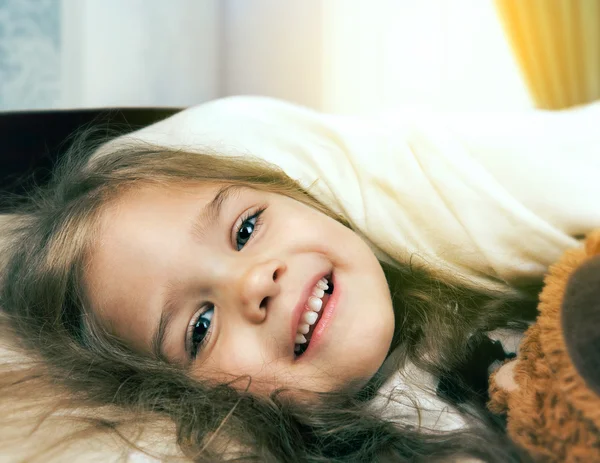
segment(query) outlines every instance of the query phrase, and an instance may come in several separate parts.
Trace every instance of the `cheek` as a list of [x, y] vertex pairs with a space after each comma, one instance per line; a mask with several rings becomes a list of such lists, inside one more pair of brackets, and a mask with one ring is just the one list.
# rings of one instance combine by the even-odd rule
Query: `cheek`
[[[226, 383], [241, 377], [251, 376], [253, 383], [266, 383], [271, 386], [275, 387], [279, 385], [279, 379], [281, 375], [285, 375], [287, 370], [284, 362], [276, 359], [271, 359], [270, 351], [275, 351], [275, 346], [267, 346], [263, 340], [257, 339], [254, 333], [245, 333], [238, 328], [238, 332], [220, 333], [219, 338], [208, 358], [199, 365], [192, 374], [196, 377]], [[241, 387], [245, 388], [247, 380], [240, 380]]]
[[277, 221], [277, 225], [271, 238], [287, 249], [297, 252], [317, 252], [337, 260], [344, 256], [349, 248], [354, 255], [355, 241], [361, 239], [352, 231], [325, 215], [313, 210], [306, 211], [301, 209], [297, 213], [289, 214]]
[[[195, 368], [192, 373], [195, 378], [214, 381], [218, 383], [229, 383], [238, 390], [243, 391], [249, 388], [250, 392], [260, 394], [269, 394], [278, 388], [305, 389], [319, 391], [331, 390], [339, 387], [350, 379], [346, 368], [339, 371], [334, 365], [328, 365], [328, 371], [324, 373], [322, 366], [309, 364], [299, 367], [295, 367], [290, 363], [289, 358], [278, 358], [270, 353], [275, 350], [277, 346], [270, 346], [259, 340], [249, 341], [252, 335], [246, 336], [246, 341], [242, 342], [242, 337], [239, 333], [232, 339], [221, 339], [209, 357]], [[334, 369], [335, 373], [331, 374]]]

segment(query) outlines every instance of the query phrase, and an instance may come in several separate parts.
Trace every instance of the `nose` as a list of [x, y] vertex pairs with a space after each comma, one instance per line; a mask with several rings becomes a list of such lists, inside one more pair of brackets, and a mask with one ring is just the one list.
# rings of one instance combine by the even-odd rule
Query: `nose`
[[237, 296], [243, 315], [252, 323], [260, 323], [266, 318], [268, 305], [280, 292], [280, 278], [286, 270], [286, 266], [282, 261], [275, 259], [268, 260], [249, 265], [243, 270], [235, 283], [234, 291]]
[[600, 355], [600, 268], [600, 256], [596, 256], [587, 261], [574, 272], [569, 279], [562, 302], [561, 319], [567, 351], [577, 371], [584, 379], [588, 387], [600, 395]]

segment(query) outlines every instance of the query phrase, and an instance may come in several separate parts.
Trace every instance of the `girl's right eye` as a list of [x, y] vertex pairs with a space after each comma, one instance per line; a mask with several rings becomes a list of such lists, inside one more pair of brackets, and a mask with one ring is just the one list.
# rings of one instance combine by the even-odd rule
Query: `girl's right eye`
[[187, 336], [188, 351], [192, 359], [195, 359], [198, 351], [205, 345], [212, 331], [211, 328], [212, 319], [214, 314], [215, 308], [213, 304], [209, 304], [198, 311], [198, 315], [194, 317], [189, 325]]
[[252, 238], [257, 229], [261, 226], [261, 215], [267, 208], [263, 207], [252, 213], [247, 213], [242, 216], [236, 226], [236, 230], [234, 238], [235, 246], [237, 251], [240, 251]]

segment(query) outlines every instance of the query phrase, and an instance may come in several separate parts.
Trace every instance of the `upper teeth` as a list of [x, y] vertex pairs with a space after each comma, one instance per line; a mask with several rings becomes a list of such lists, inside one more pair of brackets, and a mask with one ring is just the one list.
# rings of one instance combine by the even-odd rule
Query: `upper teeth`
[[308, 299], [307, 303], [305, 307], [306, 309], [301, 318], [300, 323], [298, 326], [295, 342], [297, 344], [303, 344], [308, 341], [304, 335], [309, 332], [311, 326], [315, 324], [318, 318], [318, 313], [321, 310], [323, 301], [321, 299], [324, 295], [324, 290], [328, 290], [329, 286], [327, 280], [324, 278], [318, 281], [312, 291], [312, 295]]

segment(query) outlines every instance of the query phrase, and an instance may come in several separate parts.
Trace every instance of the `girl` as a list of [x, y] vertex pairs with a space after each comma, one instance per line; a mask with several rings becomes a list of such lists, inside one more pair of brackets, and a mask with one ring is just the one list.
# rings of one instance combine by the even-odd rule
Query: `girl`
[[[270, 100], [240, 98], [209, 104], [201, 108], [200, 141], [171, 127], [189, 127], [193, 113], [185, 112], [144, 132], [106, 144], [88, 158], [77, 144], [60, 164], [50, 185], [38, 189], [4, 226], [3, 272], [0, 296], [5, 326], [35, 362], [28, 368], [6, 369], [3, 397], [24, 398], [41, 385], [56, 388], [53, 415], [68, 415], [90, 425], [73, 429], [71, 442], [85, 432], [109, 430], [135, 446], [140, 437], [129, 434], [134, 419], [138, 425], [173, 424], [178, 450], [194, 461], [244, 460], [275, 461], [410, 461], [474, 457], [493, 462], [523, 458], [478, 410], [454, 403], [449, 417], [441, 413], [444, 405], [433, 389], [440, 378], [465, 386], [464, 378], [457, 374], [481, 334], [502, 327], [522, 328], [518, 321], [533, 317], [544, 262], [525, 244], [510, 243], [511, 232], [493, 232], [523, 255], [515, 267], [496, 247], [464, 242], [480, 213], [493, 226], [500, 209], [520, 233], [528, 226], [537, 247], [550, 254], [569, 244], [571, 239], [511, 206], [509, 199], [476, 188], [464, 177], [447, 195], [427, 196], [415, 176], [419, 168], [405, 169], [407, 188], [398, 192], [373, 161], [348, 167], [339, 152], [356, 161], [369, 139], [377, 151], [394, 140], [380, 127], [364, 127], [361, 139], [355, 119], [328, 119], [306, 110]], [[354, 206], [350, 181], [382, 193], [377, 202], [403, 201], [408, 219], [398, 236], [371, 230], [385, 224], [370, 199], [371, 189], [362, 191], [363, 210]], [[337, 197], [335, 181], [309, 188], [315, 177], [306, 172], [312, 165], [292, 140], [307, 140], [319, 149], [310, 150], [314, 163], [342, 178], [349, 191]], [[373, 399], [391, 373], [399, 368], [422, 379], [415, 389], [405, 377], [383, 408]], [[238, 135], [215, 139], [225, 119]], [[450, 236], [428, 249], [440, 225]], [[438, 389], [447, 400], [465, 397], [449, 393], [440, 380]], [[453, 201], [461, 201], [464, 209], [449, 213]], [[459, 176], [446, 169], [444, 181]], [[412, 417], [410, 403], [420, 416], [421, 422]], [[161, 454], [157, 443], [145, 449]], [[452, 219], [464, 224], [459, 234]], [[523, 267], [527, 258], [537, 266]], [[290, 178], [295, 166], [301, 173]], [[481, 250], [489, 254], [482, 263]]]

